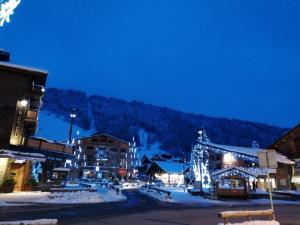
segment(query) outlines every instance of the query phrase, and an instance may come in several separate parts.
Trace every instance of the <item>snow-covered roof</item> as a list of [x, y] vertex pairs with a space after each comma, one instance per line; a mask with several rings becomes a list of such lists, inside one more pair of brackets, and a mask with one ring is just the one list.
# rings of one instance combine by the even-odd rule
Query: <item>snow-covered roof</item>
[[44, 70], [39, 69], [31, 67], [23, 66], [10, 63], [6, 62], [0, 62], [0, 66], [6, 66], [4, 67], [14, 68], [25, 71], [34, 72], [44, 74], [48, 74], [48, 72]]
[[155, 155], [159, 155], [166, 154], [170, 155], [170, 153], [166, 152], [166, 151], [159, 148], [159, 144], [153, 144], [155, 145], [151, 145], [149, 148], [143, 147], [138, 147], [136, 153], [138, 157], [137, 158], [142, 161], [143, 157], [147, 157], [150, 161]]
[[211, 176], [214, 177], [218, 176], [222, 174], [230, 171], [234, 171], [235, 170], [245, 174], [247, 174], [251, 176], [255, 177], [258, 175], [254, 173], [247, 170], [247, 169], [239, 167], [234, 166], [232, 167], [225, 168], [212, 172]]
[[120, 138], [114, 136], [106, 133], [97, 133], [93, 134], [90, 136], [78, 138], [80, 140], [89, 139], [94, 137], [105, 136], [118, 141], [129, 145], [129, 142]]
[[20, 159], [34, 160], [38, 160], [43, 161], [45, 160], [45, 156], [43, 154], [37, 153], [20, 152], [16, 151], [6, 150], [0, 150], [0, 157], [4, 157]]
[[183, 163], [179, 163], [168, 161], [155, 161], [154, 163], [164, 171], [167, 173], [173, 174], [171, 173], [178, 173], [176, 174], [180, 173], [182, 174], [184, 169], [184, 165]]
[[[257, 153], [262, 150], [266, 150], [261, 148], [242, 147], [225, 145], [222, 145], [209, 142], [201, 142], [203, 145], [221, 149], [225, 151], [242, 154], [248, 156], [257, 158]], [[285, 156], [282, 155], [278, 153], [276, 153], [276, 158], [279, 163], [290, 164], [294, 164], [294, 162], [290, 160]]]
[[31, 137], [29, 137], [35, 139], [42, 140], [49, 143], [55, 143], [55, 141], [42, 137], [37, 136]]
[[285, 156], [278, 153], [276, 153], [276, 158], [277, 162], [283, 163], [286, 164], [294, 164], [296, 163], [290, 160]]

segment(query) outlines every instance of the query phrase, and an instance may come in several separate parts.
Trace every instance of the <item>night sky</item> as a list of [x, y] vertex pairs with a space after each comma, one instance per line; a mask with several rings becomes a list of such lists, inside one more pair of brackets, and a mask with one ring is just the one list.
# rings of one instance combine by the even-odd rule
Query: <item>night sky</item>
[[42, 68], [49, 71], [48, 87], [69, 88], [83, 90], [90, 94], [97, 94], [130, 100], [134, 99], [157, 105], [166, 106], [188, 112], [200, 113], [205, 115], [244, 119], [287, 127], [291, 127], [300, 122], [299, 86], [300, 82], [300, 1], [280, 0], [235, 1], [165, 0], [86, 0], [23, 0], [11, 18], [11, 22], [0, 29], [0, 47], [11, 52], [13, 63]]

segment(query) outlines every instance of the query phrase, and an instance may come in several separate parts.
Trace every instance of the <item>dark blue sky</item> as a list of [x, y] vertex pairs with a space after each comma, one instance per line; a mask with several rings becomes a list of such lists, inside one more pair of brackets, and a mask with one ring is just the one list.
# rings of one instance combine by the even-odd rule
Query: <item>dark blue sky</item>
[[167, 0], [117, 0], [90, 0], [86, 1], [80, 0], [24, 0], [11, 18], [12, 22], [0, 29], [0, 47], [11, 52], [13, 62], [43, 68], [49, 71], [48, 87], [73, 88], [83, 90], [89, 93], [116, 97], [130, 100], [135, 99], [158, 105], [168, 106], [176, 109], [209, 115], [243, 119], [290, 127], [300, 122], [299, 86], [300, 82], [300, 1], [282, 0], [231, 1]]

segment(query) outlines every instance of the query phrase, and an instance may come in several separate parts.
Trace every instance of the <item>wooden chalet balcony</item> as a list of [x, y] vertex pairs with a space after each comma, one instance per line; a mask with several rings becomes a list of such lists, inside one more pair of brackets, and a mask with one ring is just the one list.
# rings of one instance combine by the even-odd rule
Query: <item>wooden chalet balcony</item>
[[27, 145], [27, 147], [37, 148], [38, 149], [48, 151], [62, 152], [61, 153], [73, 154], [73, 148], [67, 145], [60, 143], [51, 142], [43, 139], [33, 138], [28, 138]]
[[37, 122], [38, 115], [38, 111], [30, 109], [27, 111], [27, 112], [25, 120], [28, 121], [33, 122]]

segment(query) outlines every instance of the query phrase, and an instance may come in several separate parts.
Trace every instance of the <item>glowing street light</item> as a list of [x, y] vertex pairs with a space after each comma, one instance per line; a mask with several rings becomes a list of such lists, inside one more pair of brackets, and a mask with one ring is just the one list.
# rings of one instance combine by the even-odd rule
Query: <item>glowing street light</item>
[[28, 103], [29, 102], [25, 99], [24, 99], [20, 101], [20, 106], [23, 107], [27, 107]]
[[223, 156], [223, 164], [227, 166], [231, 166], [234, 165], [234, 164], [236, 160], [233, 154], [231, 153], [225, 153]]
[[75, 114], [76, 109], [74, 108], [73, 108], [70, 114], [70, 122], [69, 137], [69, 144], [71, 144], [72, 140], [72, 132], [74, 120], [76, 117], [76, 112]]

